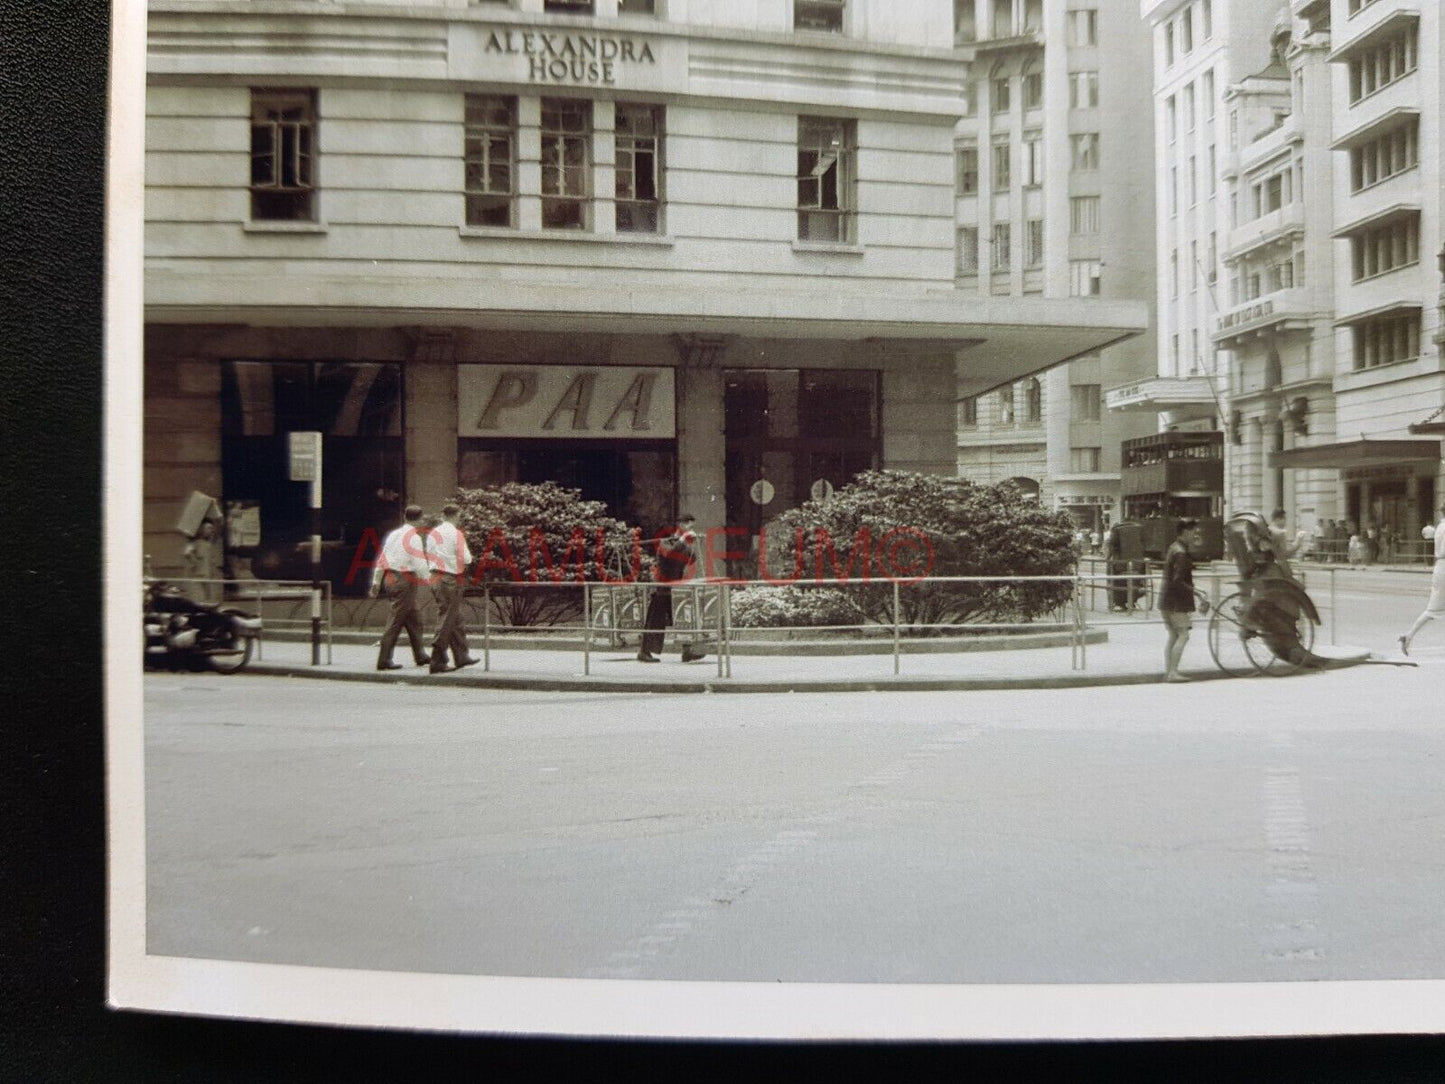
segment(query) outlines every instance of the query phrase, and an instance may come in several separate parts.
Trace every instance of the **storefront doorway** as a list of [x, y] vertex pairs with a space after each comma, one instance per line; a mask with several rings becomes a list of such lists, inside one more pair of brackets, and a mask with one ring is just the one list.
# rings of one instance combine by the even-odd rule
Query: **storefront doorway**
[[783, 512], [847, 484], [857, 473], [878, 467], [881, 451], [880, 372], [872, 370], [790, 369], [735, 369], [725, 371], [726, 511], [728, 525], [745, 527], [751, 534]]
[[309, 580], [311, 571], [308, 541], [312, 531], [308, 484], [289, 480], [288, 433], [295, 431], [318, 431], [323, 433], [321, 535], [323, 539], [323, 574], [338, 592], [365, 591], [367, 584], [344, 584], [353, 553], [369, 528], [381, 532], [399, 523], [405, 489], [401, 366], [387, 363], [266, 361], [235, 360], [222, 363], [222, 501], [224, 506], [250, 508], [248, 545], [228, 547], [225, 561], [230, 575]]

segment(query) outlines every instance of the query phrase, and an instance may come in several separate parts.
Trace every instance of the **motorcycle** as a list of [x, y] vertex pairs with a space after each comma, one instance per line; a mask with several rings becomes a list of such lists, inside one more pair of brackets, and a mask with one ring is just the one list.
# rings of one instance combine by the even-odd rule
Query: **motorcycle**
[[177, 667], [203, 665], [222, 674], [240, 671], [249, 661], [255, 643], [261, 632], [261, 619], [236, 608], [194, 601], [181, 593], [179, 588], [161, 581], [148, 581], [145, 587], [144, 608], [145, 662], [147, 666]]

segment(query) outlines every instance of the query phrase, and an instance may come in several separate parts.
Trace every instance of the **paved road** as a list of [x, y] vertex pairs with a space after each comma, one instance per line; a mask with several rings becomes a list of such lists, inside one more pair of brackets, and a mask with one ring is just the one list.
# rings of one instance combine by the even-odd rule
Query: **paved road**
[[1445, 977], [1445, 852], [1445, 635], [1409, 670], [1388, 667], [1200, 685], [1016, 692], [720, 696], [645, 696], [484, 692], [204, 675], [149, 675], [145, 685], [149, 951], [158, 954], [348, 967], [510, 975], [809, 981], [1086, 982]]

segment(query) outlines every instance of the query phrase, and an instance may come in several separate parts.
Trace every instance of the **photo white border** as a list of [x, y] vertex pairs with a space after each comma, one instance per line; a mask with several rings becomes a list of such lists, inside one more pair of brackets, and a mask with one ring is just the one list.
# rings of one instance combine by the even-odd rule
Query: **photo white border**
[[147, 956], [142, 655], [137, 615], [142, 564], [143, 236], [146, 5], [143, 0], [113, 0], [106, 206], [104, 556], [108, 864], [109, 1003], [115, 1008], [250, 1019], [496, 1034], [773, 1040], [1057, 1040], [1408, 1034], [1445, 1033], [1445, 980], [1214, 984], [964, 985], [759, 983], [512, 978], [350, 970]]

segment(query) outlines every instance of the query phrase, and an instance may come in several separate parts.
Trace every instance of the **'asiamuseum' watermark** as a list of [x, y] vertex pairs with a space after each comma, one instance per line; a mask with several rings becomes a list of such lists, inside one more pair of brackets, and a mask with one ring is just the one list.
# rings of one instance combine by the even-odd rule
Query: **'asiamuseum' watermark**
[[[768, 532], [762, 528], [755, 537], [744, 527], [716, 527], [683, 536], [689, 545], [684, 569], [679, 570], [678, 579], [719, 583], [763, 582], [777, 586], [805, 583], [891, 582], [914, 583], [928, 577], [934, 565], [934, 548], [927, 531], [912, 527], [895, 527], [876, 534], [865, 526], [840, 545], [826, 528], [793, 529], [790, 549], [778, 563], [791, 568], [772, 567]], [[536, 527], [527, 530], [524, 545], [516, 532], [494, 527], [482, 545], [473, 548], [473, 564], [463, 575], [469, 582], [554, 583], [575, 582], [632, 583], [644, 580], [645, 555], [680, 532], [667, 528], [646, 539], [634, 528], [625, 541], [600, 529], [590, 533], [579, 527], [573, 530], [560, 554], [555, 554], [546, 533]], [[344, 582], [351, 586], [361, 574], [369, 577], [382, 560], [380, 536], [369, 527], [359, 540]], [[435, 570], [440, 566], [438, 556], [428, 551], [422, 531], [409, 531], [402, 541], [407, 554]], [[726, 572], [727, 562], [757, 560], [757, 581], [732, 577]], [[418, 573], [401, 570], [395, 573], [417, 581], [423, 579]]]

